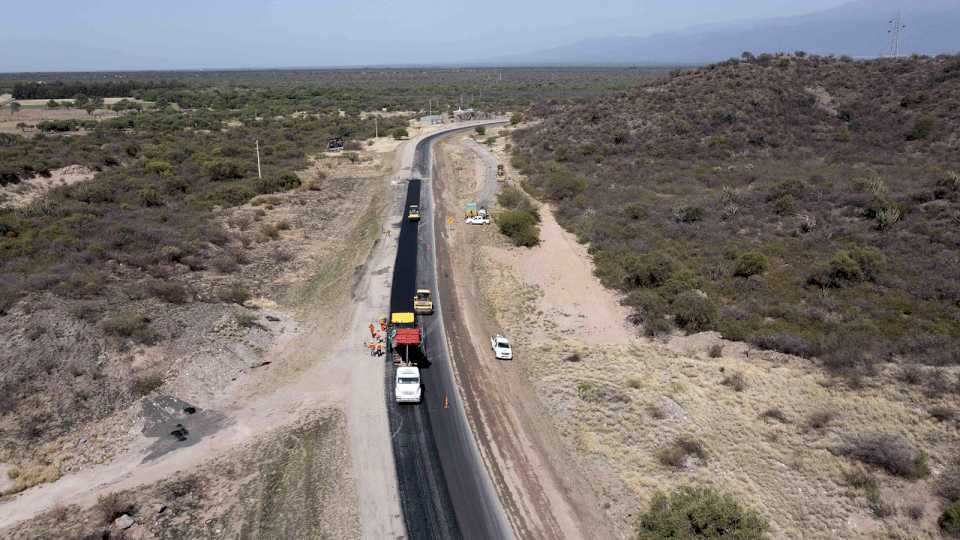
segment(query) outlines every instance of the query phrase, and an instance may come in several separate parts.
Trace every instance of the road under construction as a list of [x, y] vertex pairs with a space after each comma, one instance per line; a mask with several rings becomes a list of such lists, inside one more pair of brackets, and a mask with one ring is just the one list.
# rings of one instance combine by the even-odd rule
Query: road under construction
[[[434, 296], [434, 316], [419, 316], [416, 321], [421, 333], [421, 346], [411, 354], [420, 369], [424, 400], [419, 405], [400, 405], [394, 400], [392, 362], [385, 371], [385, 393], [402, 511], [409, 539], [440, 538], [512, 538], [512, 533], [489, 476], [484, 466], [457, 390], [443, 327], [442, 298]], [[436, 220], [432, 187], [432, 145], [440, 138], [456, 132], [448, 131], [423, 139], [416, 148], [411, 177], [407, 182], [391, 291], [390, 313], [413, 313], [413, 300], [418, 287], [437, 291], [435, 248]], [[419, 205], [422, 218], [418, 221], [407, 220], [405, 210], [411, 205]]]

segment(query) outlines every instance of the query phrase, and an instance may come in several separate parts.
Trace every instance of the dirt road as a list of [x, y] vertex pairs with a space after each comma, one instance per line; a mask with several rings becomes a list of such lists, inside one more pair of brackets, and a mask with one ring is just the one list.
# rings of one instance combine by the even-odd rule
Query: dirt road
[[[535, 393], [515, 363], [497, 361], [490, 355], [488, 337], [500, 330], [492, 319], [484, 315], [476, 278], [470, 268], [480, 263], [474, 235], [493, 234], [493, 228], [465, 226], [460, 219], [454, 219], [438, 236], [439, 292], [446, 300], [445, 325], [466, 406], [485, 461], [517, 535], [522, 538], [605, 538], [614, 536], [606, 527], [599, 504], [575, 463], [566, 456], [555, 429], [544, 413]], [[495, 167], [497, 162], [483, 146], [460, 139], [443, 146], [438, 158], [442, 182], [435, 184], [441, 210], [450, 216], [460, 218], [465, 200], [492, 199], [497, 187]]]

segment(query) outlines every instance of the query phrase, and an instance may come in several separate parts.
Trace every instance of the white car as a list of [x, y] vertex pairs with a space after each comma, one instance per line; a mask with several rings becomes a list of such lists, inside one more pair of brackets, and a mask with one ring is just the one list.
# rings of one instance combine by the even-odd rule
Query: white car
[[499, 334], [491, 338], [491, 346], [497, 359], [506, 360], [512, 360], [512, 349], [509, 340], [503, 336]]
[[481, 216], [475, 216], [469, 217], [465, 219], [465, 223], [469, 224], [482, 225], [489, 224], [491, 220], [487, 217]]
[[418, 367], [409, 367], [405, 366], [397, 368], [396, 375], [395, 398], [398, 403], [420, 403], [422, 396], [422, 389], [420, 379], [420, 373]]

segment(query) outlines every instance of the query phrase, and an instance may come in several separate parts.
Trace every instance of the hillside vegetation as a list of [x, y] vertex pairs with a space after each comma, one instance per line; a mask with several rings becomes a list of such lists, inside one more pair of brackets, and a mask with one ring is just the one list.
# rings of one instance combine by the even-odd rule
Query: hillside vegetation
[[[750, 56], [645, 82], [632, 91], [576, 104], [542, 103], [528, 112], [540, 122], [515, 134], [514, 164], [529, 175], [527, 190], [556, 205], [560, 222], [590, 245], [598, 275], [606, 285], [620, 290], [649, 336], [679, 328], [690, 332], [717, 329], [726, 337], [801, 356], [821, 358], [832, 370], [854, 374], [871, 373], [881, 362], [900, 361], [943, 367], [960, 363], [960, 57], [918, 58], [861, 62], [799, 54]], [[908, 382], [925, 383], [936, 391], [958, 392], [960, 380], [941, 371], [913, 367]]]

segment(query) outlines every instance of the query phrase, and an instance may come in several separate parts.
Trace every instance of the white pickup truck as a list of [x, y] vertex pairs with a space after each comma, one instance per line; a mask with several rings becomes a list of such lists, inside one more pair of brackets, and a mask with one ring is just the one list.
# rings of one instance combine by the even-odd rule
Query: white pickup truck
[[508, 339], [498, 333], [496, 336], [491, 337], [491, 347], [494, 352], [496, 358], [502, 360], [512, 360], [512, 348]]
[[421, 386], [419, 369], [415, 367], [404, 366], [396, 369], [395, 399], [399, 403], [420, 403], [422, 396], [422, 386]]

